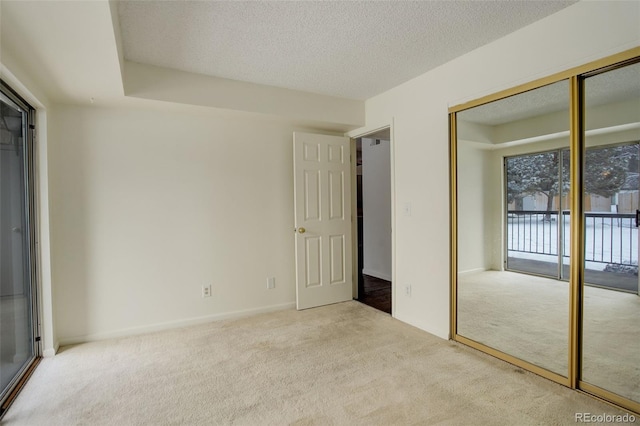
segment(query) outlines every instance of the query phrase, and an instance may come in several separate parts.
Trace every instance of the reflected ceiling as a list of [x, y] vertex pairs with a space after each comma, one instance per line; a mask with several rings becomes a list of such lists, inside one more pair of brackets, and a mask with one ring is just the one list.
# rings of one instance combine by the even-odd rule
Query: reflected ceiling
[[[567, 110], [569, 106], [569, 87], [566, 80], [476, 107], [458, 113], [459, 119], [470, 122], [494, 126], [550, 113]], [[633, 99], [638, 100], [638, 110], [640, 114], [640, 64], [634, 64], [588, 78], [585, 83], [588, 95], [589, 107]]]

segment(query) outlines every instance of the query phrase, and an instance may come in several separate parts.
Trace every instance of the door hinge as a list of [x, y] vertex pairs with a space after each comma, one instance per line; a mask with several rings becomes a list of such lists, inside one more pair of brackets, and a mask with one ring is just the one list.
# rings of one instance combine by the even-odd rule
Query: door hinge
[[40, 336], [36, 336], [38, 337], [35, 337], [35, 342], [37, 342], [41, 341], [41, 337]]

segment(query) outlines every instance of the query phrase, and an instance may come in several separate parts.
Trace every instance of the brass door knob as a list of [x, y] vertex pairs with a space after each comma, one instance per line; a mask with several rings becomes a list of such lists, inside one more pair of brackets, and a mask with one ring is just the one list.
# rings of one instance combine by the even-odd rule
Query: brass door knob
[[306, 229], [303, 227], [298, 228], [298, 233], [302, 234], [306, 232]]

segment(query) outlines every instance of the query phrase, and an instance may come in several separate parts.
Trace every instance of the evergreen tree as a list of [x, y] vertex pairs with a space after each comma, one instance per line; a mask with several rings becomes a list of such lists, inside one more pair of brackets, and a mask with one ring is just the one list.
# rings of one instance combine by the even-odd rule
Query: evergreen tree
[[610, 197], [619, 192], [625, 181], [629, 164], [628, 148], [625, 146], [604, 148], [588, 149], [587, 148], [584, 173], [584, 185], [586, 193], [597, 195], [604, 197]]
[[[562, 153], [562, 188], [559, 187], [559, 175], [560, 151], [554, 151], [507, 158], [507, 199], [509, 203], [516, 201], [516, 208], [521, 210], [523, 197], [540, 193], [544, 194], [547, 198], [546, 212], [552, 211], [553, 205], [553, 198], [557, 195], [563, 196], [568, 192], [570, 183], [569, 176], [570, 167], [569, 158], [569, 151], [565, 149]], [[628, 174], [638, 172], [638, 163], [640, 156], [640, 144], [601, 148], [591, 148], [586, 150], [585, 166], [584, 171], [585, 180], [584, 184], [586, 193], [606, 197], [610, 197], [619, 192], [623, 185]], [[545, 219], [550, 219], [550, 213], [546, 213]]]
[[[562, 175], [562, 188], [559, 187], [559, 175], [560, 151], [555, 151], [507, 158], [507, 194], [508, 202], [518, 202], [518, 198], [539, 193], [544, 194], [547, 198], [546, 212], [552, 211], [553, 205], [553, 198], [561, 192], [563, 196], [569, 190], [569, 150], [563, 150], [562, 155], [563, 160]], [[550, 220], [551, 213], [546, 213], [545, 219]]]

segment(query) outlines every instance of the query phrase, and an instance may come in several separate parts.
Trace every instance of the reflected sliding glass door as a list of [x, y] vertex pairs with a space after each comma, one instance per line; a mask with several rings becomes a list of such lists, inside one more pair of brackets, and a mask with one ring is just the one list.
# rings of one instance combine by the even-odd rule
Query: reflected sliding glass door
[[35, 242], [33, 229], [32, 174], [32, 147], [30, 122], [34, 112], [2, 83], [0, 95], [0, 392], [0, 416], [4, 413], [23, 375], [31, 366], [38, 355], [36, 343], [35, 299], [34, 290], [35, 276], [33, 267]]
[[529, 154], [523, 154], [505, 158], [506, 204], [506, 236], [507, 256], [506, 269], [560, 279], [569, 279], [569, 213], [567, 196], [570, 184], [569, 174], [570, 158], [568, 149], [556, 149], [551, 151]]

